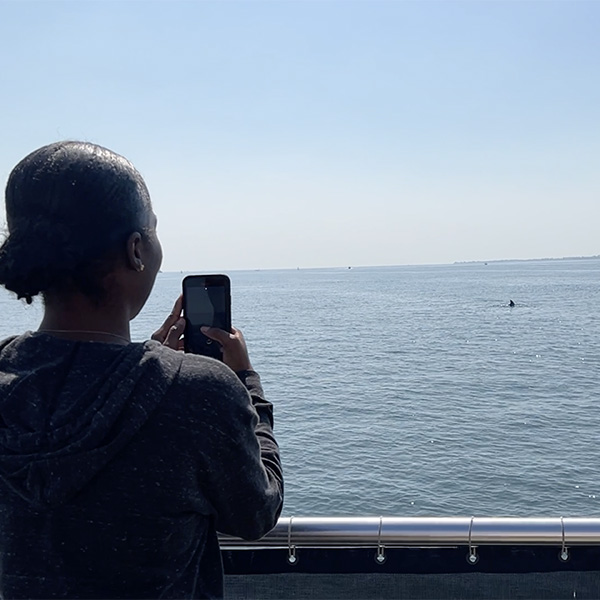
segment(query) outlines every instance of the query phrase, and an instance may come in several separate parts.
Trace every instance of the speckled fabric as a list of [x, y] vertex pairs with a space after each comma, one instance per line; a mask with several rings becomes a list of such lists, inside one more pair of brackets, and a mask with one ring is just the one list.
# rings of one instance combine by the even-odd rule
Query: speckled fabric
[[279, 453], [272, 429], [272, 405], [265, 400], [258, 375], [253, 370], [236, 374], [218, 361], [171, 350], [153, 341], [125, 346], [93, 342], [74, 342], [35, 332], [5, 340], [0, 346], [0, 593], [3, 598], [217, 598], [223, 595], [223, 578], [217, 531], [250, 539], [260, 538], [274, 526], [282, 508], [283, 484]]

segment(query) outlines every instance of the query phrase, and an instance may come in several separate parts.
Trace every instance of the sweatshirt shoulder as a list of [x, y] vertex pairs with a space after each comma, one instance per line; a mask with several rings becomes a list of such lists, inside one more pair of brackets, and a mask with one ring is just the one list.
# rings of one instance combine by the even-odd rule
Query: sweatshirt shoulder
[[162, 369], [177, 370], [171, 389], [173, 394], [182, 397], [196, 396], [211, 397], [217, 396], [222, 400], [229, 398], [240, 401], [248, 402], [248, 391], [235, 373], [220, 361], [207, 357], [173, 350], [154, 342], [147, 342], [148, 351], [147, 360], [156, 360]]

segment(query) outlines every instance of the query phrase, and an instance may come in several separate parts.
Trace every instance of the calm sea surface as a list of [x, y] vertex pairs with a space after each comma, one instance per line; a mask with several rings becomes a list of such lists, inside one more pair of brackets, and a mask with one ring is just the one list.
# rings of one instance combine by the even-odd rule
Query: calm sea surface
[[[282, 450], [286, 479], [285, 515], [600, 516], [600, 259], [403, 267], [232, 272], [233, 322], [245, 332], [255, 368], [261, 373], [268, 398], [275, 404], [276, 432]], [[142, 314], [132, 324], [134, 339], [143, 340], [162, 322], [178, 294], [184, 273], [162, 273]], [[41, 313], [40, 305], [27, 307], [3, 290], [0, 296], [3, 317], [0, 336], [37, 328]]]

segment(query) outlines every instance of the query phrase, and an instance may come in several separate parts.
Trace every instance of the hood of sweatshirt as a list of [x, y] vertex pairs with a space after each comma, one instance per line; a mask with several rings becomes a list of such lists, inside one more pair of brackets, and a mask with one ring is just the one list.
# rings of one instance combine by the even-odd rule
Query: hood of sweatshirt
[[163, 397], [178, 373], [182, 360], [180, 354], [162, 346], [156, 342], [134, 343], [125, 346], [98, 342], [79, 342], [59, 339], [46, 334], [28, 332], [24, 335], [7, 339], [0, 344], [0, 477], [26, 501], [38, 507], [60, 505], [76, 494], [124, 448], [146, 422]]

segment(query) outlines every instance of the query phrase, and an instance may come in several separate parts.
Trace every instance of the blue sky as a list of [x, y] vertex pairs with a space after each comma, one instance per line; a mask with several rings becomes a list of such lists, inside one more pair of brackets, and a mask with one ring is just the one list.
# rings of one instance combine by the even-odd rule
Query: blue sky
[[334, 0], [114, 2], [0, 1], [0, 177], [4, 183], [13, 165], [32, 149], [58, 139], [82, 139], [105, 145], [130, 158], [144, 175], [153, 198], [165, 255], [163, 270], [210, 270], [439, 263], [465, 261], [600, 254], [600, 1], [369, 1]]

